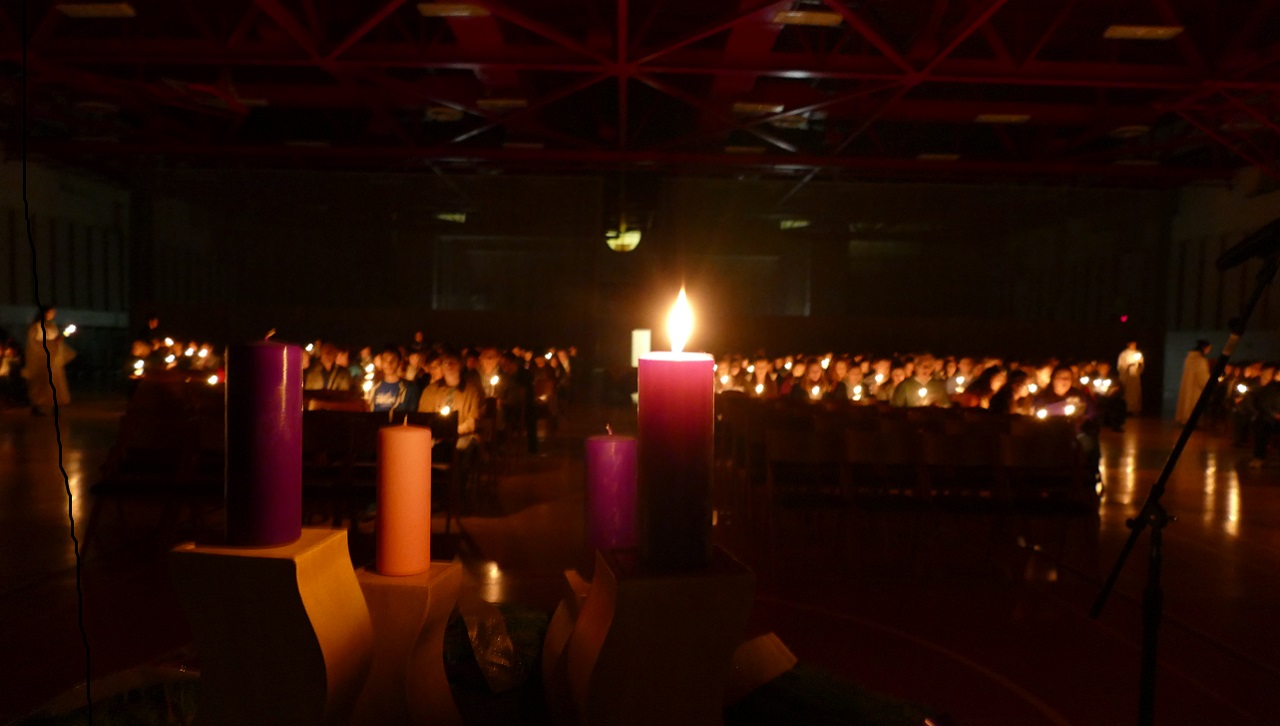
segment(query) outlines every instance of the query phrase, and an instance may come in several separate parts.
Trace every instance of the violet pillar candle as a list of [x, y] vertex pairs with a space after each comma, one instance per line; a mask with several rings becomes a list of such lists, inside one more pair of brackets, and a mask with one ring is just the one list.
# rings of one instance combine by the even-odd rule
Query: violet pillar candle
[[593, 549], [605, 550], [631, 548], [636, 547], [637, 441], [634, 437], [610, 435], [589, 437], [586, 441], [587, 503], [587, 526], [589, 543]]
[[301, 348], [267, 341], [230, 346], [226, 364], [226, 524], [228, 545], [273, 546], [288, 543], [300, 538], [302, 515], [302, 353]]

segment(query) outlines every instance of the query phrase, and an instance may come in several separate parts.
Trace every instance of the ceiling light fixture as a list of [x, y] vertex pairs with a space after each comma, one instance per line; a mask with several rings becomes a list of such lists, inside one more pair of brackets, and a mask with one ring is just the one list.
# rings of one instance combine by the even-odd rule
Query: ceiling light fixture
[[463, 118], [464, 114], [462, 110], [456, 108], [445, 106], [433, 106], [426, 109], [424, 116], [424, 121], [435, 122], [454, 122], [459, 121]]
[[1183, 26], [1137, 25], [1111, 25], [1103, 33], [1104, 38], [1115, 40], [1154, 40], [1161, 41], [1170, 40], [1178, 36], [1185, 30]]
[[977, 123], [1004, 124], [1019, 124], [1028, 122], [1032, 116], [1025, 114], [1001, 113], [986, 113], [977, 115], [974, 120]]
[[430, 3], [424, 2], [417, 5], [418, 12], [425, 17], [486, 17], [490, 15], [488, 9], [481, 6], [467, 3]]
[[519, 98], [481, 98], [476, 103], [477, 107], [483, 110], [492, 112], [507, 111], [526, 108], [529, 105], [527, 99]]
[[1109, 132], [1110, 136], [1117, 139], [1131, 139], [1140, 137], [1148, 133], [1151, 129], [1150, 125], [1140, 124], [1135, 124], [1131, 125], [1123, 125], [1116, 128]]
[[778, 24], [815, 26], [826, 27], [834, 27], [842, 24], [843, 19], [839, 14], [832, 12], [792, 10], [788, 11], [778, 11], [773, 15], [772, 22]]
[[732, 107], [733, 113], [744, 115], [764, 115], [781, 113], [785, 107], [781, 104], [749, 102], [735, 102]]
[[59, 12], [68, 17], [83, 19], [106, 18], [131, 18], [136, 16], [136, 11], [130, 3], [126, 2], [107, 3], [103, 2], [86, 2], [82, 3], [59, 3], [56, 7]]

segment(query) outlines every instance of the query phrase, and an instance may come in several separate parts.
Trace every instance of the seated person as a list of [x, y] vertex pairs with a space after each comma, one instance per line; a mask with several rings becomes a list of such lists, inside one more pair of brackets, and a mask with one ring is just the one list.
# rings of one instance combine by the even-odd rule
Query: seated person
[[843, 378], [828, 394], [828, 398], [835, 400], [848, 401], [862, 405], [869, 404], [875, 400], [871, 394], [868, 386], [864, 385], [864, 375], [862, 369], [858, 366], [848, 366]]
[[1100, 426], [1096, 403], [1088, 392], [1077, 387], [1078, 378], [1070, 366], [1060, 364], [1053, 368], [1049, 386], [1041, 389], [1033, 396], [1033, 405], [1036, 417], [1063, 416], [1075, 422], [1079, 440], [1086, 458], [1096, 473], [1101, 457], [1099, 439]]
[[951, 396], [953, 403], [959, 406], [969, 408], [989, 408], [992, 397], [1002, 389], [1008, 380], [1008, 376], [1004, 369], [998, 366], [993, 366], [984, 370]]
[[746, 391], [749, 396], [755, 398], [776, 398], [778, 394], [777, 384], [772, 374], [772, 364], [766, 356], [760, 355], [755, 359], [746, 387]]
[[318, 359], [305, 371], [303, 381], [303, 390], [349, 391], [353, 387], [350, 371], [337, 364], [338, 348], [333, 343], [323, 343], [320, 348]]
[[1255, 415], [1253, 423], [1254, 435], [1254, 450], [1250, 466], [1256, 468], [1264, 465], [1270, 440], [1280, 429], [1280, 382], [1276, 378], [1276, 365], [1271, 362], [1262, 366], [1257, 385], [1249, 394]]
[[418, 406], [419, 412], [437, 412], [445, 414], [456, 411], [458, 415], [458, 448], [465, 448], [473, 442], [477, 424], [480, 415], [483, 394], [480, 387], [463, 375], [461, 360], [455, 353], [444, 353], [439, 359], [441, 378], [429, 385], [422, 391]]
[[[793, 400], [806, 401], [814, 401], [822, 399], [827, 390], [825, 377], [826, 373], [816, 358], [809, 358], [803, 365], [804, 377], [794, 382], [789, 392], [788, 397]], [[797, 363], [796, 368], [802, 367]]]
[[401, 374], [402, 357], [397, 347], [387, 347], [381, 355], [382, 378], [371, 388], [369, 401], [373, 412], [386, 412], [390, 411], [403, 412], [413, 410], [412, 406], [419, 393], [415, 383], [402, 379]]
[[999, 413], [1028, 415], [1032, 414], [1031, 401], [1031, 395], [1028, 384], [1029, 376], [1026, 370], [1019, 369], [1008, 372], [1006, 383], [989, 398], [987, 408], [992, 411]]
[[895, 407], [919, 407], [930, 406], [949, 407], [951, 402], [946, 390], [945, 382], [933, 377], [937, 363], [930, 354], [924, 353], [914, 358], [914, 374], [895, 387], [890, 403]]

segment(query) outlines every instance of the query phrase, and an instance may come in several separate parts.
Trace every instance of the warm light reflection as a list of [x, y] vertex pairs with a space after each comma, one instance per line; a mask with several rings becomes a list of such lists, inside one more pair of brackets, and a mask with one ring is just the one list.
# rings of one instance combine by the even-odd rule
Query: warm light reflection
[[669, 315], [667, 323], [672, 352], [682, 352], [691, 333], [693, 321], [693, 315], [683, 286]]
[[1239, 482], [1237, 473], [1233, 470], [1228, 474], [1227, 485], [1226, 520], [1224, 524], [1226, 533], [1231, 536], [1238, 536], [1239, 532], [1241, 503], [1240, 498]]
[[1215, 452], [1211, 450], [1206, 453], [1205, 475], [1203, 488], [1204, 496], [1202, 519], [1205, 525], [1212, 525], [1215, 519], [1216, 509], [1217, 458]]
[[491, 561], [482, 565], [481, 576], [480, 598], [488, 602], [502, 602], [505, 598], [505, 581], [501, 570], [497, 562]]

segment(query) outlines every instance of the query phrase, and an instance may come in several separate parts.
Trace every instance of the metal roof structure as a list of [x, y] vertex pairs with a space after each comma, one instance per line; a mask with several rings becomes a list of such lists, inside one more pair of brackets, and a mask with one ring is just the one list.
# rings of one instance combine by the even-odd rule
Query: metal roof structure
[[[25, 12], [31, 151], [80, 162], [149, 163], [159, 159], [195, 164], [316, 168], [554, 171], [644, 169], [681, 174], [754, 174], [767, 177], [975, 181], [1040, 179], [1161, 187], [1228, 177], [1246, 165], [1280, 177], [1280, 0], [565, 0], [473, 0], [445, 3], [396, 0], [130, 0], [126, 2], [4, 2], [0, 10], [5, 85], [0, 100], [16, 120], [21, 90], [21, 36]], [[6, 147], [12, 155], [19, 124], [4, 122]]]

